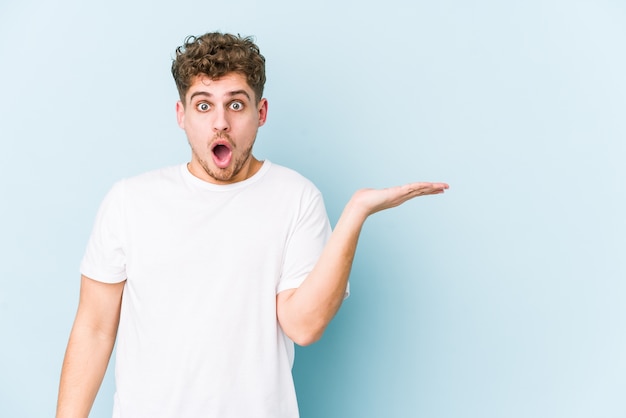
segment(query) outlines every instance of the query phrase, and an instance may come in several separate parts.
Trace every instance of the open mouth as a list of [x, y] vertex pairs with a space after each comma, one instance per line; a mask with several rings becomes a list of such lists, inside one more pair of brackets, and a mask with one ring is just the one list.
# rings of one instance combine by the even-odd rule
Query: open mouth
[[232, 156], [232, 151], [229, 145], [224, 143], [218, 143], [213, 146], [212, 151], [213, 159], [216, 165], [220, 168], [226, 168], [230, 163]]
[[230, 154], [230, 150], [225, 145], [219, 144], [218, 145], [214, 147], [213, 152], [217, 159], [221, 160], [225, 160], [228, 156]]

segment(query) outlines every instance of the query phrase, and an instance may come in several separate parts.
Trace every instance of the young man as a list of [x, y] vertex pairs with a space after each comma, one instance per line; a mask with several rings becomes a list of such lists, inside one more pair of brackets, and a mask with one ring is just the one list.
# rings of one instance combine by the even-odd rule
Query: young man
[[264, 58], [250, 38], [212, 32], [198, 37], [189, 37], [177, 51], [172, 70], [181, 99], [176, 106], [177, 122], [186, 133], [191, 149], [191, 162], [144, 174], [116, 183], [102, 203], [82, 262], [80, 299], [62, 370], [56, 418], [87, 417], [102, 380], [116, 339], [116, 386], [114, 418], [192, 418], [219, 417], [292, 418], [299, 417], [291, 372], [295, 344], [306, 345], [318, 340], [346, 297], [348, 280], [361, 228], [369, 214], [399, 205], [416, 196], [442, 193], [448, 186], [443, 183], [415, 183], [383, 190], [361, 189], [349, 200], [332, 234], [320, 192], [310, 182], [292, 170], [255, 158], [252, 151], [258, 128], [266, 122], [269, 102], [262, 96], [265, 79]]

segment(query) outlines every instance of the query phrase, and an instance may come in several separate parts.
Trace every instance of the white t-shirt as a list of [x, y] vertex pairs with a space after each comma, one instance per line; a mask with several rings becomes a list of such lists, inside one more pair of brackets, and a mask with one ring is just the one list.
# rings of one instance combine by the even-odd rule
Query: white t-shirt
[[116, 351], [116, 387], [113, 418], [290, 418], [299, 417], [291, 370], [294, 357], [294, 343], [282, 332], [276, 317], [276, 294], [282, 290], [298, 287], [314, 266], [330, 234], [330, 227], [321, 194], [312, 183], [294, 171], [265, 161], [261, 169], [252, 178], [230, 185], [209, 184], [193, 176], [184, 164], [155, 171], [118, 182], [103, 201], [81, 265], [81, 273], [92, 279], [109, 283], [125, 281]]

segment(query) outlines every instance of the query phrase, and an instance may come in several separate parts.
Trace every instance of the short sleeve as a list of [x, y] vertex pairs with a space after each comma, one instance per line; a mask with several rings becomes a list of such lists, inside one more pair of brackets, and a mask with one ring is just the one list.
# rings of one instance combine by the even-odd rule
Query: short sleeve
[[[321, 193], [317, 191], [299, 217], [294, 229], [287, 243], [283, 271], [277, 289], [277, 293], [285, 290], [299, 287], [313, 269], [319, 258], [331, 234], [331, 228]], [[346, 290], [346, 298], [349, 294], [349, 284]]]
[[94, 280], [109, 283], [117, 283], [126, 280], [125, 224], [124, 211], [124, 183], [120, 182], [115, 184], [106, 196], [100, 206], [94, 224], [80, 267], [80, 273]]

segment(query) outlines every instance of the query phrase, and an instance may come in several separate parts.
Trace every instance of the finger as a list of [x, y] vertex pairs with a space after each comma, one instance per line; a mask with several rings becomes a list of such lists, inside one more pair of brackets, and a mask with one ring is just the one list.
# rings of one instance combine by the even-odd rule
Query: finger
[[436, 187], [438, 186], [430, 185], [422, 185], [422, 186], [412, 191], [411, 195], [416, 196], [414, 197], [420, 196], [445, 193], [444, 192], [445, 188], [442, 186]]
[[417, 190], [424, 193], [430, 193], [433, 191], [437, 190], [443, 192], [444, 190], [449, 188], [448, 184], [444, 183], [427, 183], [421, 182], [423, 183], [413, 183], [412, 186], [414, 186], [414, 190]]

